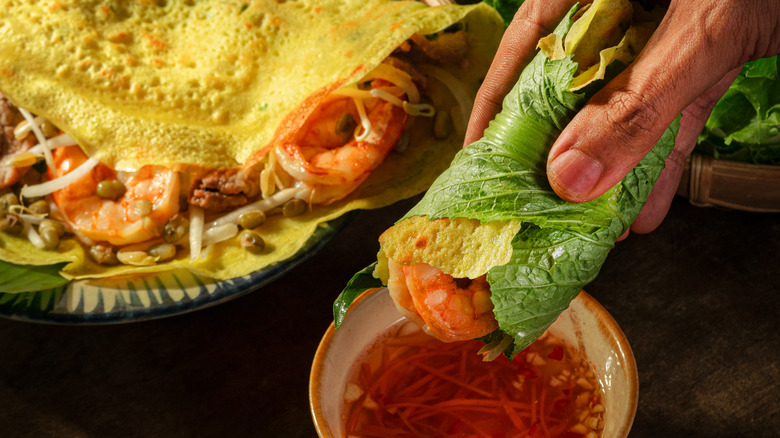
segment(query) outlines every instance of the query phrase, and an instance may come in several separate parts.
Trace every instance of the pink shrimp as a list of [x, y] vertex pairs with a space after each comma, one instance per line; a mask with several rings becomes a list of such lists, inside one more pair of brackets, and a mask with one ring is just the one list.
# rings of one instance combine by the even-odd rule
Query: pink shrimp
[[[337, 132], [336, 125], [342, 115], [349, 114], [359, 124], [361, 119], [354, 98], [330, 94], [312, 109], [310, 104], [301, 106], [301, 115], [306, 117], [302, 127], [295, 126], [287, 135], [282, 135], [274, 150], [279, 165], [292, 177], [313, 189], [309, 202], [326, 204], [345, 197], [363, 182], [375, 168], [379, 166], [398, 141], [403, 131], [407, 117], [404, 109], [380, 98], [370, 99], [365, 105], [366, 116], [371, 122], [371, 129], [366, 138], [359, 140], [352, 134], [346, 139]], [[381, 85], [382, 80], [375, 80], [373, 86]], [[396, 94], [401, 95], [400, 89]]]
[[410, 266], [401, 266], [389, 259], [389, 269], [390, 273], [388, 284], [390, 294], [400, 312], [405, 316], [422, 327], [425, 332], [445, 342], [474, 339], [486, 335], [499, 327], [492, 312], [493, 305], [490, 299], [489, 285], [484, 275], [474, 279], [456, 279], [438, 269], [426, 264], [420, 263]]
[[[76, 235], [94, 241], [106, 241], [115, 245], [124, 245], [141, 242], [161, 236], [162, 229], [166, 222], [179, 211], [179, 197], [180, 185], [178, 175], [173, 171], [159, 166], [145, 165], [123, 182], [127, 192], [115, 200], [100, 198], [97, 193], [98, 184], [102, 181], [117, 179], [116, 172], [104, 164], [99, 164], [89, 172], [71, 184], [52, 193], [52, 197], [62, 216]], [[77, 145], [54, 150], [53, 153], [56, 170], [49, 170], [49, 178], [59, 177], [68, 173], [87, 160], [87, 157]], [[148, 215], [139, 214], [137, 210], [137, 201], [150, 201], [152, 208]]]

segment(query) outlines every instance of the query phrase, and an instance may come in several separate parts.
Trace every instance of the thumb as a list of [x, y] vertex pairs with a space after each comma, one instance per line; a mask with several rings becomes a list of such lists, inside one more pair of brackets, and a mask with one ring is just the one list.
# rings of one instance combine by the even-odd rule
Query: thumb
[[[561, 134], [551, 149], [548, 162], [548, 178], [553, 189], [563, 198], [572, 202], [584, 202], [598, 197], [622, 179], [652, 148], [675, 117], [734, 68], [744, 62], [743, 55], [749, 49], [733, 36], [733, 29], [739, 29], [735, 22], [743, 18], [727, 7], [719, 7], [729, 1], [713, 1], [693, 2], [681, 1], [673, 4], [657, 30], [637, 60], [593, 97]], [[721, 20], [707, 19], [713, 15], [721, 14]]]

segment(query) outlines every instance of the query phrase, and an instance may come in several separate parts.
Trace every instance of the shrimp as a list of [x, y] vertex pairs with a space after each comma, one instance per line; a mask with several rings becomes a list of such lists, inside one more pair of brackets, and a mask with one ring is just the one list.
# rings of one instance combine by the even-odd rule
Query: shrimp
[[388, 283], [390, 294], [401, 314], [418, 324], [428, 334], [446, 342], [474, 339], [488, 334], [499, 327], [492, 312], [493, 305], [490, 299], [489, 285], [484, 275], [474, 279], [456, 279], [438, 269], [424, 263], [420, 263], [409, 266], [402, 266], [388, 259], [390, 273]]
[[[125, 193], [116, 200], [104, 199], [97, 195], [97, 186], [101, 181], [117, 179], [117, 173], [107, 166], [99, 164], [89, 172], [71, 184], [52, 193], [52, 198], [64, 219], [77, 236], [94, 241], [105, 241], [115, 245], [124, 245], [141, 242], [159, 237], [166, 222], [179, 211], [179, 199], [180, 185], [178, 175], [173, 171], [159, 166], [147, 165], [124, 179]], [[49, 170], [49, 178], [61, 177], [85, 162], [88, 158], [78, 146], [70, 146], [53, 151], [56, 170]], [[152, 206], [151, 212], [145, 216], [137, 211], [137, 201], [148, 200]]]
[[[353, 97], [330, 95], [312, 111], [296, 134], [283, 139], [272, 149], [281, 168], [296, 180], [312, 189], [308, 202], [327, 204], [345, 197], [363, 182], [375, 168], [379, 166], [401, 137], [408, 116], [404, 109], [385, 100], [373, 97], [365, 105], [365, 115], [371, 123], [371, 128], [366, 137], [360, 140], [350, 131], [347, 138], [338, 132], [337, 125], [342, 115], [349, 114], [359, 124], [361, 120], [360, 111]], [[390, 87], [397, 97], [404, 94], [398, 87]], [[372, 86], [378, 87], [383, 84], [381, 80], [374, 80]], [[366, 136], [365, 128], [360, 126], [361, 135]]]

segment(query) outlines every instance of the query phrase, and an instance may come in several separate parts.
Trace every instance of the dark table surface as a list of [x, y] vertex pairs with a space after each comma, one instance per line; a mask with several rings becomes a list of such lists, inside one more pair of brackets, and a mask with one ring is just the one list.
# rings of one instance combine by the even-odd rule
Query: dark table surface
[[[263, 288], [223, 304], [164, 319], [108, 326], [55, 326], [0, 319], [0, 437], [184, 437], [207, 436], [316, 437], [308, 407], [308, 379], [313, 353], [331, 320], [330, 305], [352, 273], [374, 260], [377, 236], [412, 205], [408, 201], [392, 207], [360, 214], [325, 248], [280, 279]], [[780, 437], [780, 328], [778, 314], [780, 310], [780, 214], [761, 214], [693, 207], [685, 199], [676, 199], [664, 224], [652, 234], [631, 236], [612, 251], [598, 278], [585, 289], [612, 313], [627, 335], [639, 366], [640, 400], [631, 437]]]

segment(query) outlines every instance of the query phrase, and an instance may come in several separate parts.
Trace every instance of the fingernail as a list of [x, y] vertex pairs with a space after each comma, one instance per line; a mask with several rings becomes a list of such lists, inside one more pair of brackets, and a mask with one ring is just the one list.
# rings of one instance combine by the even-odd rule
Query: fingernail
[[548, 172], [558, 188], [567, 194], [584, 196], [590, 193], [599, 181], [602, 175], [602, 168], [600, 164], [592, 159], [588, 156], [576, 149], [570, 149], [556, 157], [548, 166]]

